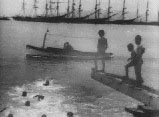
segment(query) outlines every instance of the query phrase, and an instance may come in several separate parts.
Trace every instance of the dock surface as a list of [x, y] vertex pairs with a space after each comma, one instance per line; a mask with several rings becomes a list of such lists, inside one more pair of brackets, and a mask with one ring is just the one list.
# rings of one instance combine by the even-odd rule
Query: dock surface
[[149, 87], [143, 85], [141, 89], [138, 89], [134, 87], [130, 86], [130, 81], [132, 84], [136, 81], [133, 80], [129, 80], [129, 83], [121, 83], [121, 82], [124, 77], [121, 76], [108, 73], [104, 73], [96, 71], [97, 70], [92, 69], [92, 71], [91, 75], [92, 79], [93, 79], [103, 84], [116, 90], [117, 91], [122, 93], [139, 101], [151, 107], [156, 110], [159, 110], [159, 92], [158, 92], [155, 90]]

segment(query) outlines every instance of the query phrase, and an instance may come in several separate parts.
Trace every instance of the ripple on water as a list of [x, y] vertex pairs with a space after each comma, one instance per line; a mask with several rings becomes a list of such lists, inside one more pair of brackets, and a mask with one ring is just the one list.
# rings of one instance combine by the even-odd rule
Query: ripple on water
[[[75, 112], [76, 110], [76, 109], [73, 105], [69, 104], [69, 105], [62, 103], [65, 101], [65, 97], [59, 92], [60, 90], [66, 88], [62, 86], [54, 82], [57, 82], [53, 80], [50, 80], [50, 85], [48, 86], [43, 86], [43, 85], [45, 81], [43, 80], [38, 80], [30, 84], [26, 84], [22, 86], [20, 86], [12, 87], [8, 93], [8, 95], [11, 99], [12, 100], [11, 103], [8, 104], [9, 108], [5, 111], [3, 112], [2, 116], [5, 117], [10, 113], [11, 113], [16, 117], [41, 117], [41, 115], [46, 114], [47, 116], [48, 117], [66, 117], [66, 113], [69, 111], [71, 111]], [[44, 100], [39, 101], [35, 98], [32, 98], [36, 95], [40, 95], [38, 94], [45, 96], [44, 99]], [[27, 91], [27, 97], [23, 97], [21, 96], [23, 91]], [[31, 105], [27, 107], [27, 106], [24, 105], [26, 101], [30, 101], [31, 103]]]

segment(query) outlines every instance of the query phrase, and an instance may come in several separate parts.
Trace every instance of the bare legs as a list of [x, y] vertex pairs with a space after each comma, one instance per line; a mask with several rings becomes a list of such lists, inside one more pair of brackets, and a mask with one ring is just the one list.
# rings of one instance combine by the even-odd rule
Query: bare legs
[[102, 70], [104, 73], [105, 69], [105, 60], [103, 59], [101, 60], [102, 64]]
[[[130, 67], [134, 66], [135, 73], [136, 77], [136, 86], [141, 86], [143, 82], [142, 75], [141, 77], [141, 72], [142, 62], [137, 63], [135, 66], [134, 65], [130, 63], [125, 66], [125, 76], [126, 74], [125, 78], [130, 78], [129, 77], [129, 67]], [[125, 80], [127, 79], [123, 79]]]
[[125, 68], [125, 74], [126, 76], [124, 77], [128, 78], [129, 77], [128, 72], [129, 72], [128, 69], [128, 65], [126, 65]]
[[129, 67], [133, 67], [134, 66], [133, 62], [131, 62], [126, 65], [125, 66], [125, 76], [124, 80], [126, 80], [126, 77], [128, 80], [129, 76]]
[[[103, 59], [101, 60], [102, 66], [102, 70], [99, 70], [103, 72], [105, 71], [105, 60]], [[98, 64], [97, 57], [94, 62], [95, 64], [95, 69], [98, 70]]]
[[135, 65], [134, 70], [135, 68], [135, 72], [137, 84], [135, 85], [140, 86], [141, 86], [143, 82], [142, 76], [141, 75], [141, 71], [142, 63], [137, 63], [139, 64]]

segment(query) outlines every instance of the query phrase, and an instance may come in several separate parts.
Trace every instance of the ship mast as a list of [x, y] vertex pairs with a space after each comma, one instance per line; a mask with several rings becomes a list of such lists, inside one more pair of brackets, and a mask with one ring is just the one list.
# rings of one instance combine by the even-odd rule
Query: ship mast
[[33, 6], [35, 14], [36, 17], [37, 15], [37, 8], [38, 8], [37, 4], [37, 0], [34, 0], [34, 5]]
[[59, 16], [59, 0], [57, 0], [57, 4], [56, 8], [57, 12], [57, 16]]
[[122, 16], [122, 20], [125, 20], [125, 16], [126, 12], [125, 11], [126, 9], [125, 4], [125, 0], [124, 0], [123, 5]]
[[49, 6], [50, 14], [51, 16], [53, 13], [52, 2], [53, 4], [52, 0], [50, 0]]
[[79, 5], [79, 19], [81, 17], [81, 13], [82, 11], [81, 6], [82, 8], [81, 0], [80, 0]]
[[23, 16], [25, 16], [25, 4], [26, 6], [25, 0], [23, 0], [22, 6]]
[[72, 18], [76, 17], [75, 16], [75, 4], [74, 0], [73, 0], [72, 7]]
[[137, 3], [137, 7], [136, 16], [138, 22], [140, 20], [138, 19], [139, 17], [139, 8]]
[[49, 8], [48, 10], [48, 4], [47, 0], [46, 0], [45, 9], [45, 16], [48, 16], [48, 12]]
[[61, 15], [59, 13], [59, 4], [61, 3], [65, 3], [63, 2], [59, 2], [59, 0], [56, 1], [58, 2], [51, 2], [53, 3], [57, 3], [56, 9], [57, 11], [57, 16]]
[[149, 10], [149, 1], [147, 1], [147, 5], [146, 14], [146, 22], [148, 22], [148, 18], [149, 12], [148, 14]]
[[98, 8], [97, 0], [96, 0], [95, 9], [95, 19], [97, 19], [97, 6]]
[[110, 5], [110, 0], [109, 0], [108, 5], [108, 13], [107, 11], [108, 21], [110, 20], [109, 16], [110, 18], [110, 14], [113, 12], [110, 11], [112, 7]]
[[137, 4], [137, 8], [136, 15], [138, 19], [139, 17], [139, 9]]
[[69, 3], [70, 5], [70, 0], [68, 0], [68, 4], [67, 11], [67, 17], [71, 16], [69, 15], [70, 13], [70, 8]]
[[99, 5], [99, 7], [97, 11], [98, 11], [98, 18], [100, 18], [101, 11], [100, 13], [101, 9], [100, 8], [100, 0], [99, 1], [98, 7]]

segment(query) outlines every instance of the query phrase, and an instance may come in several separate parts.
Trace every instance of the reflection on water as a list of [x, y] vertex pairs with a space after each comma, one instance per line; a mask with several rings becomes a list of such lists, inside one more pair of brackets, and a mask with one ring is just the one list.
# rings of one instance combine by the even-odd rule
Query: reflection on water
[[[158, 83], [159, 83], [158, 77], [159, 73], [159, 55], [157, 51], [159, 46], [157, 44], [159, 35], [157, 32], [159, 27], [131, 26], [105, 25], [98, 25], [58, 24], [19, 22], [9, 22], [0, 22], [1, 27], [0, 34], [0, 95], [1, 93], [0, 102], [0, 109], [7, 106], [8, 108], [1, 113], [0, 116], [5, 117], [11, 112], [16, 117], [41, 117], [42, 114], [46, 114], [49, 117], [66, 117], [66, 112], [71, 111], [75, 113], [75, 117], [133, 117], [125, 112], [124, 108], [128, 106], [135, 106], [138, 102], [111, 89], [91, 79], [90, 74], [94, 61], [83, 61], [47, 60], [25, 60], [25, 44], [31, 44], [37, 46], [41, 46], [44, 34], [44, 33], [48, 27], [52, 33], [66, 35], [66, 37], [58, 36], [48, 36], [47, 41], [47, 45], [50, 46], [62, 47], [64, 42], [68, 41], [77, 49], [84, 51], [96, 51], [96, 46], [98, 37], [97, 33], [99, 29], [104, 29], [106, 32], [106, 36], [108, 39], [109, 47], [108, 51], [114, 52], [115, 56], [112, 60], [106, 60], [106, 72], [124, 75], [124, 66], [129, 55], [126, 49], [126, 45], [131, 41], [133, 44], [133, 39], [136, 34], [141, 34], [144, 39], [143, 44], [146, 48], [146, 52], [144, 56], [143, 75], [146, 85], [150, 86], [156, 89], [159, 89]], [[39, 94], [43, 95], [45, 96], [44, 100], [39, 101], [32, 97]], [[48, 79], [52, 82], [50, 86], [45, 86], [41, 85]], [[24, 90], [28, 91], [28, 97], [22, 97], [21, 94]], [[31, 103], [30, 107], [23, 106], [28, 99]], [[134, 72], [132, 68], [130, 71], [130, 76], [134, 79]], [[86, 38], [70, 38], [73, 37], [80, 37], [83, 36]]]

